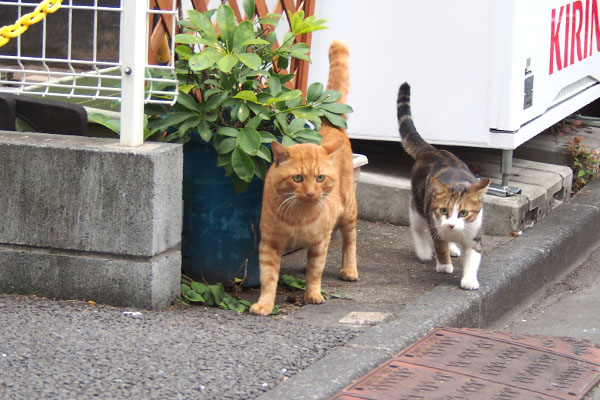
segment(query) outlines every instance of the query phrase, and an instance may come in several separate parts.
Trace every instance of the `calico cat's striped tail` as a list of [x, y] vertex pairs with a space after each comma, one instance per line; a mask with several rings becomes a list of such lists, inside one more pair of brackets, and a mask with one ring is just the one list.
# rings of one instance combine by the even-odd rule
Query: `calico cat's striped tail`
[[410, 88], [409, 84], [405, 82], [400, 86], [397, 99], [397, 116], [400, 129], [400, 134], [403, 146], [407, 153], [415, 158], [423, 151], [435, 149], [421, 137], [417, 131], [414, 125], [411, 113], [410, 100]]
[[[350, 88], [350, 62], [349, 49], [347, 44], [340, 40], [336, 40], [331, 43], [329, 50], [329, 63], [330, 63], [327, 89], [337, 90], [342, 93], [342, 97], [337, 101], [341, 103], [346, 103], [346, 99]], [[347, 119], [346, 115], [342, 116]]]

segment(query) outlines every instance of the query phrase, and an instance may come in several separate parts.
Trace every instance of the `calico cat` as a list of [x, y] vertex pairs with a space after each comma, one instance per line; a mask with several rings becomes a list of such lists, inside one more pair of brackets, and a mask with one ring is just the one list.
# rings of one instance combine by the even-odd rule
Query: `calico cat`
[[[250, 313], [268, 316], [273, 310], [282, 254], [289, 246], [302, 246], [307, 248], [306, 291], [304, 297], [306, 303], [320, 304], [325, 301], [321, 291], [321, 278], [333, 229], [338, 225], [343, 239], [343, 257], [340, 275], [342, 280], [356, 281], [358, 277], [356, 254], [356, 235], [357, 207], [353, 177], [353, 156], [350, 142], [344, 129], [336, 127], [323, 120], [320, 132], [323, 137], [321, 145], [307, 143], [284, 146], [277, 142], [272, 143], [274, 160], [265, 178], [260, 224], [261, 238], [259, 249], [261, 292], [258, 302], [251, 306]], [[334, 40], [329, 49], [330, 66], [327, 89], [339, 90], [342, 94], [339, 102], [345, 102], [349, 87], [349, 49], [344, 42]]]
[[433, 254], [432, 248], [427, 233], [428, 228], [433, 241], [436, 259], [436, 272], [453, 273], [453, 267], [450, 255], [460, 255], [460, 249], [464, 254], [461, 288], [474, 290], [479, 288], [477, 274], [481, 258], [481, 229], [483, 213], [482, 206], [482, 198], [491, 182], [490, 178], [477, 179], [463, 162], [453, 154], [444, 150], [438, 150], [423, 140], [413, 124], [410, 105], [410, 86], [406, 82], [400, 86], [397, 101], [397, 114], [403, 147], [415, 160], [411, 175], [411, 188], [412, 196], [409, 217], [416, 255], [422, 261], [430, 260]]

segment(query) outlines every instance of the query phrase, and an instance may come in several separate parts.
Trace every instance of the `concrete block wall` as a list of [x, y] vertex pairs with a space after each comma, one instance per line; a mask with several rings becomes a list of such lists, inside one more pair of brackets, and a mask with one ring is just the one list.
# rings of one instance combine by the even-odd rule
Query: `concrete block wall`
[[0, 293], [34, 294], [51, 298], [92, 300], [100, 303], [149, 309], [162, 309], [174, 301], [180, 290], [182, 197], [182, 149], [181, 145], [149, 142], [134, 148], [120, 146], [117, 140], [31, 133], [0, 132]]

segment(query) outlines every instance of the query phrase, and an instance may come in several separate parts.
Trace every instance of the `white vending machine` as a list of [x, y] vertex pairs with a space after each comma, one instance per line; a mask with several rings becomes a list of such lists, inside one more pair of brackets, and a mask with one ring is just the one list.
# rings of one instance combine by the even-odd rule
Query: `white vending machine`
[[404, 81], [410, 82], [412, 92], [412, 111], [416, 127], [428, 142], [436, 144], [504, 149], [503, 173], [508, 174], [513, 150], [548, 127], [600, 97], [600, 0], [426, 0], [318, 0], [314, 14], [319, 18], [326, 18], [329, 29], [313, 33], [309, 81], [326, 82], [328, 71], [327, 48], [333, 39], [343, 39], [349, 44], [351, 52], [351, 87], [348, 103], [355, 109], [349, 118], [349, 132], [350, 138], [391, 141], [399, 141], [395, 104], [398, 87]]

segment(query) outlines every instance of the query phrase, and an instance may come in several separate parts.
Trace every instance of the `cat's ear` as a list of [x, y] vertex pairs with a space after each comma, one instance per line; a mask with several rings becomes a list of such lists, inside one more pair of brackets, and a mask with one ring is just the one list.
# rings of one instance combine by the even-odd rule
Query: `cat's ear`
[[286, 147], [278, 142], [274, 140], [271, 144], [272, 146], [272, 150], [274, 158], [274, 162], [276, 166], [282, 163], [290, 158], [290, 154]]
[[450, 191], [450, 187], [440, 181], [436, 178], [432, 177], [430, 181], [431, 186], [433, 187], [435, 193], [436, 192], [441, 193]]
[[468, 192], [471, 193], [475, 194], [479, 197], [483, 196], [487, 191], [488, 188], [491, 182], [491, 178], [481, 178], [479, 181], [473, 184], [469, 187]]

